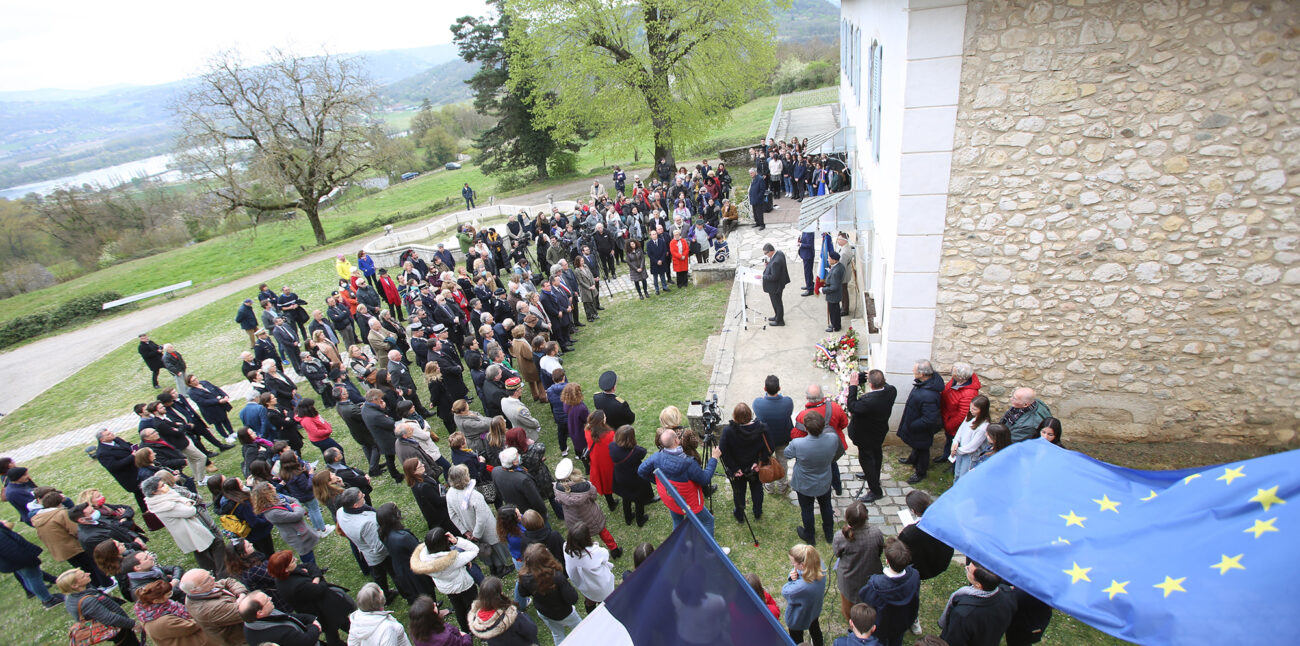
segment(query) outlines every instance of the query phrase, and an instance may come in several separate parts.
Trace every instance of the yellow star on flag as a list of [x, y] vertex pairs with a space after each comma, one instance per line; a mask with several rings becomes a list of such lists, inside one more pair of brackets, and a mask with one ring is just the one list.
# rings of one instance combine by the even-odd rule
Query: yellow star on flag
[[1267, 521], [1255, 520], [1253, 526], [1247, 529], [1242, 533], [1254, 533], [1254, 538], [1259, 538], [1262, 534], [1270, 532], [1277, 532], [1281, 531], [1273, 525], [1277, 519], [1276, 517]]
[[1285, 504], [1286, 501], [1277, 496], [1277, 491], [1279, 487], [1275, 486], [1269, 489], [1257, 489], [1257, 494], [1249, 500], [1252, 502], [1257, 502], [1261, 504], [1265, 511], [1269, 511], [1273, 504]]
[[1190, 484], [1190, 482], [1202, 476], [1199, 472], [1188, 476], [1183, 479], [1183, 484]]
[[1058, 515], [1067, 521], [1067, 527], [1074, 525], [1084, 528], [1083, 522], [1087, 517], [1078, 516], [1071, 510], [1068, 515]]
[[1240, 554], [1234, 557], [1229, 557], [1226, 555], [1221, 555], [1221, 561], [1209, 567], [1219, 569], [1219, 574], [1224, 575], [1228, 571], [1232, 569], [1240, 569], [1245, 570], [1246, 568], [1239, 562], [1243, 558], [1244, 554]]
[[1146, 497], [1139, 499], [1144, 502], [1149, 501], [1157, 497], [1157, 493], [1153, 490], [1150, 490], [1150, 494]]
[[1103, 592], [1109, 593], [1109, 599], [1113, 600], [1117, 594], [1127, 594], [1127, 590], [1125, 588], [1131, 581], [1120, 582], [1113, 580], [1107, 588], [1103, 589]]
[[1236, 478], [1245, 477], [1244, 470], [1244, 466], [1234, 468], [1225, 468], [1224, 474], [1217, 478], [1216, 481], [1225, 481], [1225, 483], [1230, 485]]
[[1166, 576], [1163, 582], [1152, 586], [1162, 589], [1164, 592], [1164, 597], [1167, 598], [1172, 592], [1176, 591], [1187, 592], [1182, 586], [1182, 584], [1186, 579], [1186, 577], [1176, 579]]
[[1103, 495], [1103, 499], [1093, 499], [1094, 502], [1100, 505], [1100, 511], [1111, 511], [1118, 514], [1118, 507], [1121, 503], [1109, 499], [1107, 495]]
[[1072, 584], [1076, 583], [1081, 580], [1091, 582], [1090, 578], [1086, 575], [1094, 568], [1081, 568], [1077, 562], [1073, 562], [1073, 568], [1062, 571], [1072, 577]]

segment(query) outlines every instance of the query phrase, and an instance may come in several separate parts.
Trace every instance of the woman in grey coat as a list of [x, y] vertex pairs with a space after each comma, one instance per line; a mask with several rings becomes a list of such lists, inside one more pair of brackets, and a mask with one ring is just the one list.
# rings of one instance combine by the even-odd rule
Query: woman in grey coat
[[790, 477], [790, 487], [797, 492], [803, 526], [797, 529], [798, 537], [809, 545], [815, 545], [815, 535], [813, 527], [813, 508], [814, 500], [820, 507], [824, 534], [827, 544], [833, 541], [835, 519], [831, 504], [831, 466], [840, 447], [838, 436], [834, 433], [823, 433], [825, 421], [820, 413], [813, 411], [805, 414], [804, 423], [808, 435], [792, 440], [785, 450], [786, 458], [795, 460]]
[[626, 260], [629, 270], [629, 277], [636, 287], [639, 299], [643, 299], [648, 295], [646, 261], [645, 254], [641, 247], [641, 243], [634, 239], [629, 239], [627, 243]]
[[63, 572], [56, 581], [57, 588], [65, 594], [64, 603], [66, 609], [76, 622], [87, 619], [120, 629], [115, 643], [119, 646], [138, 646], [139, 642], [134, 633], [135, 620], [107, 595], [96, 589], [88, 588], [92, 576], [83, 570], [74, 568]]
[[575, 271], [579, 289], [579, 296], [585, 312], [587, 321], [592, 322], [598, 319], [596, 307], [597, 291], [597, 279], [588, 265], [586, 257], [579, 255], [574, 258]]
[[302, 562], [315, 564], [313, 549], [322, 537], [304, 521], [306, 510], [298, 501], [282, 496], [268, 483], [261, 483], [254, 487], [251, 496], [254, 512], [261, 515], [278, 529], [282, 539], [299, 557]]

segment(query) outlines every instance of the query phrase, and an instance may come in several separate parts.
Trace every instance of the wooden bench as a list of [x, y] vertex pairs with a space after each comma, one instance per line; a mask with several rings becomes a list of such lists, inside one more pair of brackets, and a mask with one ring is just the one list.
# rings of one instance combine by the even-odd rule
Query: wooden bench
[[188, 287], [192, 285], [192, 280], [187, 280], [182, 282], [141, 293], [129, 296], [116, 300], [103, 303], [102, 308], [104, 310], [138, 301], [155, 296], [170, 293]]

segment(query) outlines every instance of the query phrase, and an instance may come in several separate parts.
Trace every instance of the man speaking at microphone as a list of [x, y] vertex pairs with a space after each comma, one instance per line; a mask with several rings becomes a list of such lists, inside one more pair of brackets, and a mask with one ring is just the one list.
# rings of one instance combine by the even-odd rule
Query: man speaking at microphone
[[775, 316], [767, 320], [771, 326], [784, 326], [784, 308], [782, 298], [782, 294], [785, 287], [790, 281], [784, 253], [776, 250], [771, 243], [765, 243], [763, 247], [764, 255], [768, 258], [762, 274], [762, 283], [763, 291], [769, 295], [774, 311]]

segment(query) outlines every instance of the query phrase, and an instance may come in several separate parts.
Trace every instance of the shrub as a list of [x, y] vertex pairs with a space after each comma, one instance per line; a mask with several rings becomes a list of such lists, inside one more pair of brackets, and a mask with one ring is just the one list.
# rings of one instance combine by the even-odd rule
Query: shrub
[[103, 313], [102, 307], [103, 303], [122, 298], [121, 294], [109, 291], [91, 294], [73, 298], [52, 308], [40, 310], [19, 316], [0, 323], [0, 348], [12, 346], [34, 337], [66, 327], [81, 320], [96, 317]]

